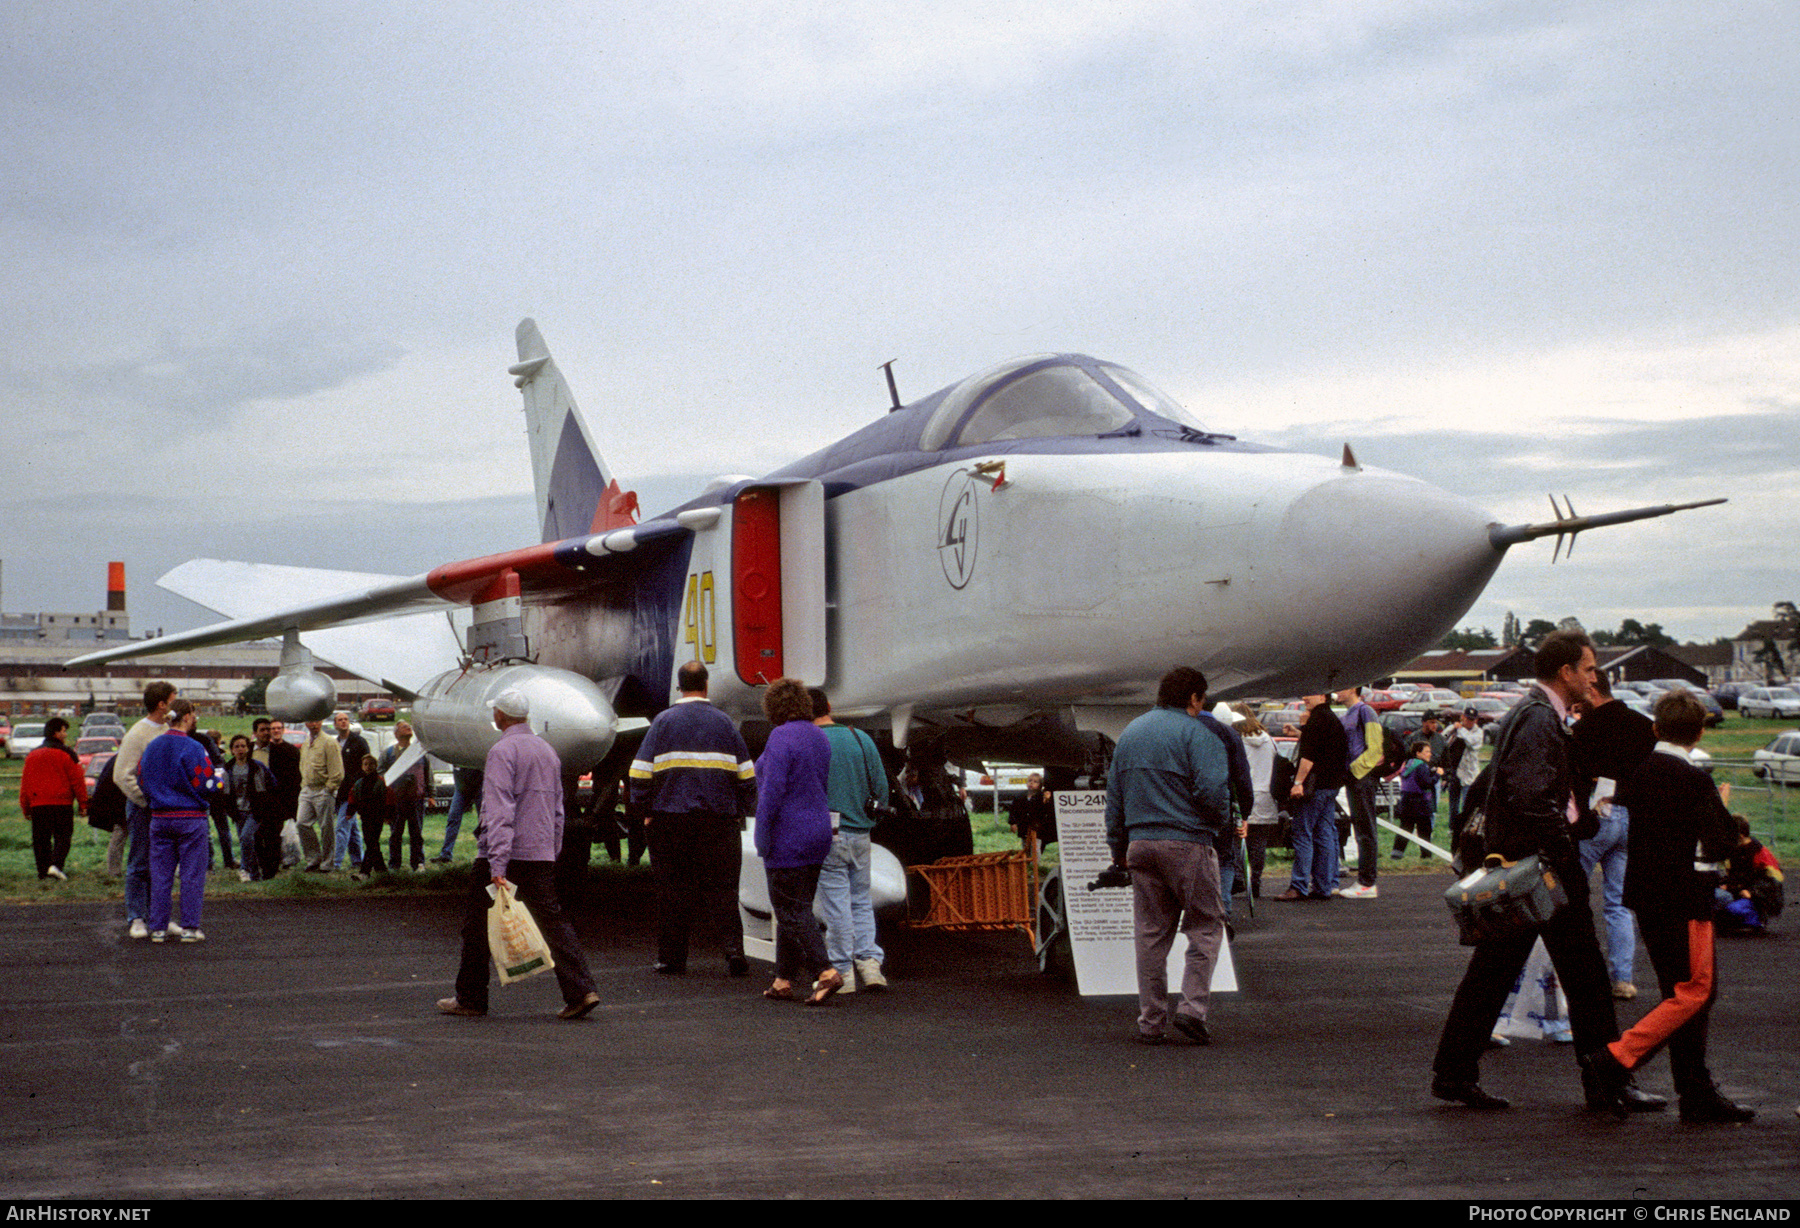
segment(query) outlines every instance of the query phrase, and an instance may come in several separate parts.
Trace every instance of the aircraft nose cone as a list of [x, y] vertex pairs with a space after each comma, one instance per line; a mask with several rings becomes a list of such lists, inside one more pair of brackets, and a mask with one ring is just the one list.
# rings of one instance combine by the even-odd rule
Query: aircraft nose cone
[[1390, 671], [1440, 639], [1473, 604], [1503, 556], [1489, 540], [1490, 516], [1466, 500], [1416, 479], [1378, 471], [1362, 471], [1335, 477], [1312, 488], [1295, 501], [1284, 520], [1279, 542], [1291, 571], [1288, 580], [1330, 629], [1330, 639], [1349, 648], [1320, 643], [1316, 659], [1340, 684], [1359, 683]]

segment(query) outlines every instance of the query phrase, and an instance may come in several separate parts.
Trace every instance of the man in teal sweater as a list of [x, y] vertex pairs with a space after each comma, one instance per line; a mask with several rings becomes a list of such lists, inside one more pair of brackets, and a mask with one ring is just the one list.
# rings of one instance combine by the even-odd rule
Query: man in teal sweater
[[[1179, 666], [1161, 680], [1156, 708], [1132, 721], [1119, 737], [1108, 776], [1106, 821], [1108, 843], [1116, 863], [1131, 870], [1140, 1009], [1137, 1038], [1143, 1044], [1161, 1044], [1168, 1025], [1197, 1045], [1210, 1043], [1207, 1020], [1210, 979], [1225, 927], [1214, 838], [1230, 820], [1235, 778], [1229, 740], [1236, 736], [1202, 718], [1208, 685], [1200, 671]], [[1189, 941], [1179, 1006], [1170, 1020], [1166, 961], [1178, 925]]]

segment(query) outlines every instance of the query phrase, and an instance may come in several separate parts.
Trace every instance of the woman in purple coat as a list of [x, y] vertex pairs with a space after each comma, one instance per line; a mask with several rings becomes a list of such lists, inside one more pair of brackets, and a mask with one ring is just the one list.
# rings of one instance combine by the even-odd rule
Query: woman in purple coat
[[827, 792], [831, 751], [825, 734], [813, 724], [811, 699], [802, 681], [783, 677], [770, 685], [763, 698], [764, 711], [774, 728], [756, 765], [758, 790], [754, 842], [765, 868], [776, 931], [776, 977], [764, 994], [770, 1000], [797, 1001], [794, 982], [803, 978], [813, 987], [805, 1002], [820, 1006], [843, 987], [843, 978], [830, 963], [819, 925], [812, 912], [821, 866], [831, 848], [832, 834]]

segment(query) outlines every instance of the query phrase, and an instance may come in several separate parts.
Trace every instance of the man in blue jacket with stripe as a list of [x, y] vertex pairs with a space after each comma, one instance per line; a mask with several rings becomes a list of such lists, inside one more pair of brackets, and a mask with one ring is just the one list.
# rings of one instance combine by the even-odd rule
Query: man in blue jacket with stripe
[[658, 973], [677, 975], [686, 973], [690, 928], [698, 918], [704, 931], [718, 930], [730, 976], [748, 975], [736, 905], [742, 854], [743, 816], [756, 810], [755, 770], [742, 737], [727, 715], [707, 700], [709, 673], [700, 662], [687, 662], [677, 672], [678, 701], [655, 718], [629, 771], [629, 804], [645, 817], [645, 830], [658, 894]]

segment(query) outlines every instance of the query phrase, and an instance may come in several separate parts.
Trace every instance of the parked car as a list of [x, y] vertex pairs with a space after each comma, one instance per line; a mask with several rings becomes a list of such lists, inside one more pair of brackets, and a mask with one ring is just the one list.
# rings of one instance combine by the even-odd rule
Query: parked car
[[87, 792], [90, 799], [94, 796], [100, 776], [109, 762], [115, 757], [115, 753], [108, 753], [93, 756], [84, 768], [84, 775]]
[[1409, 705], [1429, 704], [1445, 710], [1458, 709], [1466, 702], [1463, 697], [1456, 692], [1445, 688], [1426, 688], [1415, 692], [1409, 701]]
[[[432, 755], [427, 755], [427, 764], [429, 787], [426, 799], [426, 812], [447, 812], [454, 795], [454, 768], [449, 763]], [[586, 785], [577, 787], [591, 792], [591, 773], [582, 778]]]
[[1744, 692], [1739, 696], [1738, 707], [1740, 714], [1746, 718], [1785, 719], [1800, 719], [1800, 692], [1788, 687], [1756, 687]]
[[1426, 713], [1403, 710], [1379, 713], [1379, 720], [1384, 727], [1393, 732], [1402, 743], [1408, 743], [1422, 726]]
[[122, 741], [122, 737], [114, 737], [109, 734], [91, 735], [84, 734], [77, 740], [75, 748], [78, 760], [83, 769], [87, 769], [96, 757], [109, 756], [116, 753]]
[[1459, 697], [1452, 703], [1423, 698], [1416, 699], [1403, 705], [1398, 711], [1420, 715], [1429, 714], [1436, 714], [1448, 721], [1458, 716], [1465, 707], [1470, 706], [1471, 701]]
[[45, 724], [41, 722], [18, 723], [13, 727], [6, 740], [6, 753], [9, 758], [22, 758], [43, 744], [45, 737]]
[[396, 707], [392, 700], [384, 697], [375, 697], [364, 701], [359, 712], [362, 721], [394, 721], [396, 717]]
[[1780, 733], [1765, 747], [1754, 751], [1752, 770], [1757, 777], [1784, 785], [1800, 783], [1800, 729]]
[[1463, 708], [1471, 708], [1475, 709], [1478, 726], [1486, 727], [1506, 715], [1511, 710], [1511, 706], [1499, 699], [1478, 696], [1464, 701]]
[[994, 763], [986, 763], [982, 772], [964, 769], [964, 781], [971, 805], [989, 806], [994, 804], [997, 796], [999, 803], [1004, 804], [1023, 796], [1027, 790], [1027, 777], [1032, 774], [1042, 774], [1043, 768], [1034, 766]]
[[1725, 716], [1723, 707], [1715, 697], [1705, 690], [1691, 687], [1686, 688], [1696, 698], [1707, 711], [1705, 725], [1709, 728], [1717, 726], [1724, 722]]
[[1738, 696], [1759, 684], [1747, 681], [1728, 681], [1712, 688], [1711, 693], [1724, 709], [1735, 710], [1738, 704]]
[[1505, 709], [1509, 710], [1525, 699], [1525, 692], [1503, 691], [1484, 691], [1473, 698], [1478, 699], [1491, 700], [1501, 704]]
[[1259, 713], [1257, 719], [1271, 735], [1278, 738], [1282, 736], [1284, 727], [1288, 725], [1299, 728], [1304, 726], [1309, 714], [1307, 708], [1297, 706], [1268, 709]]

